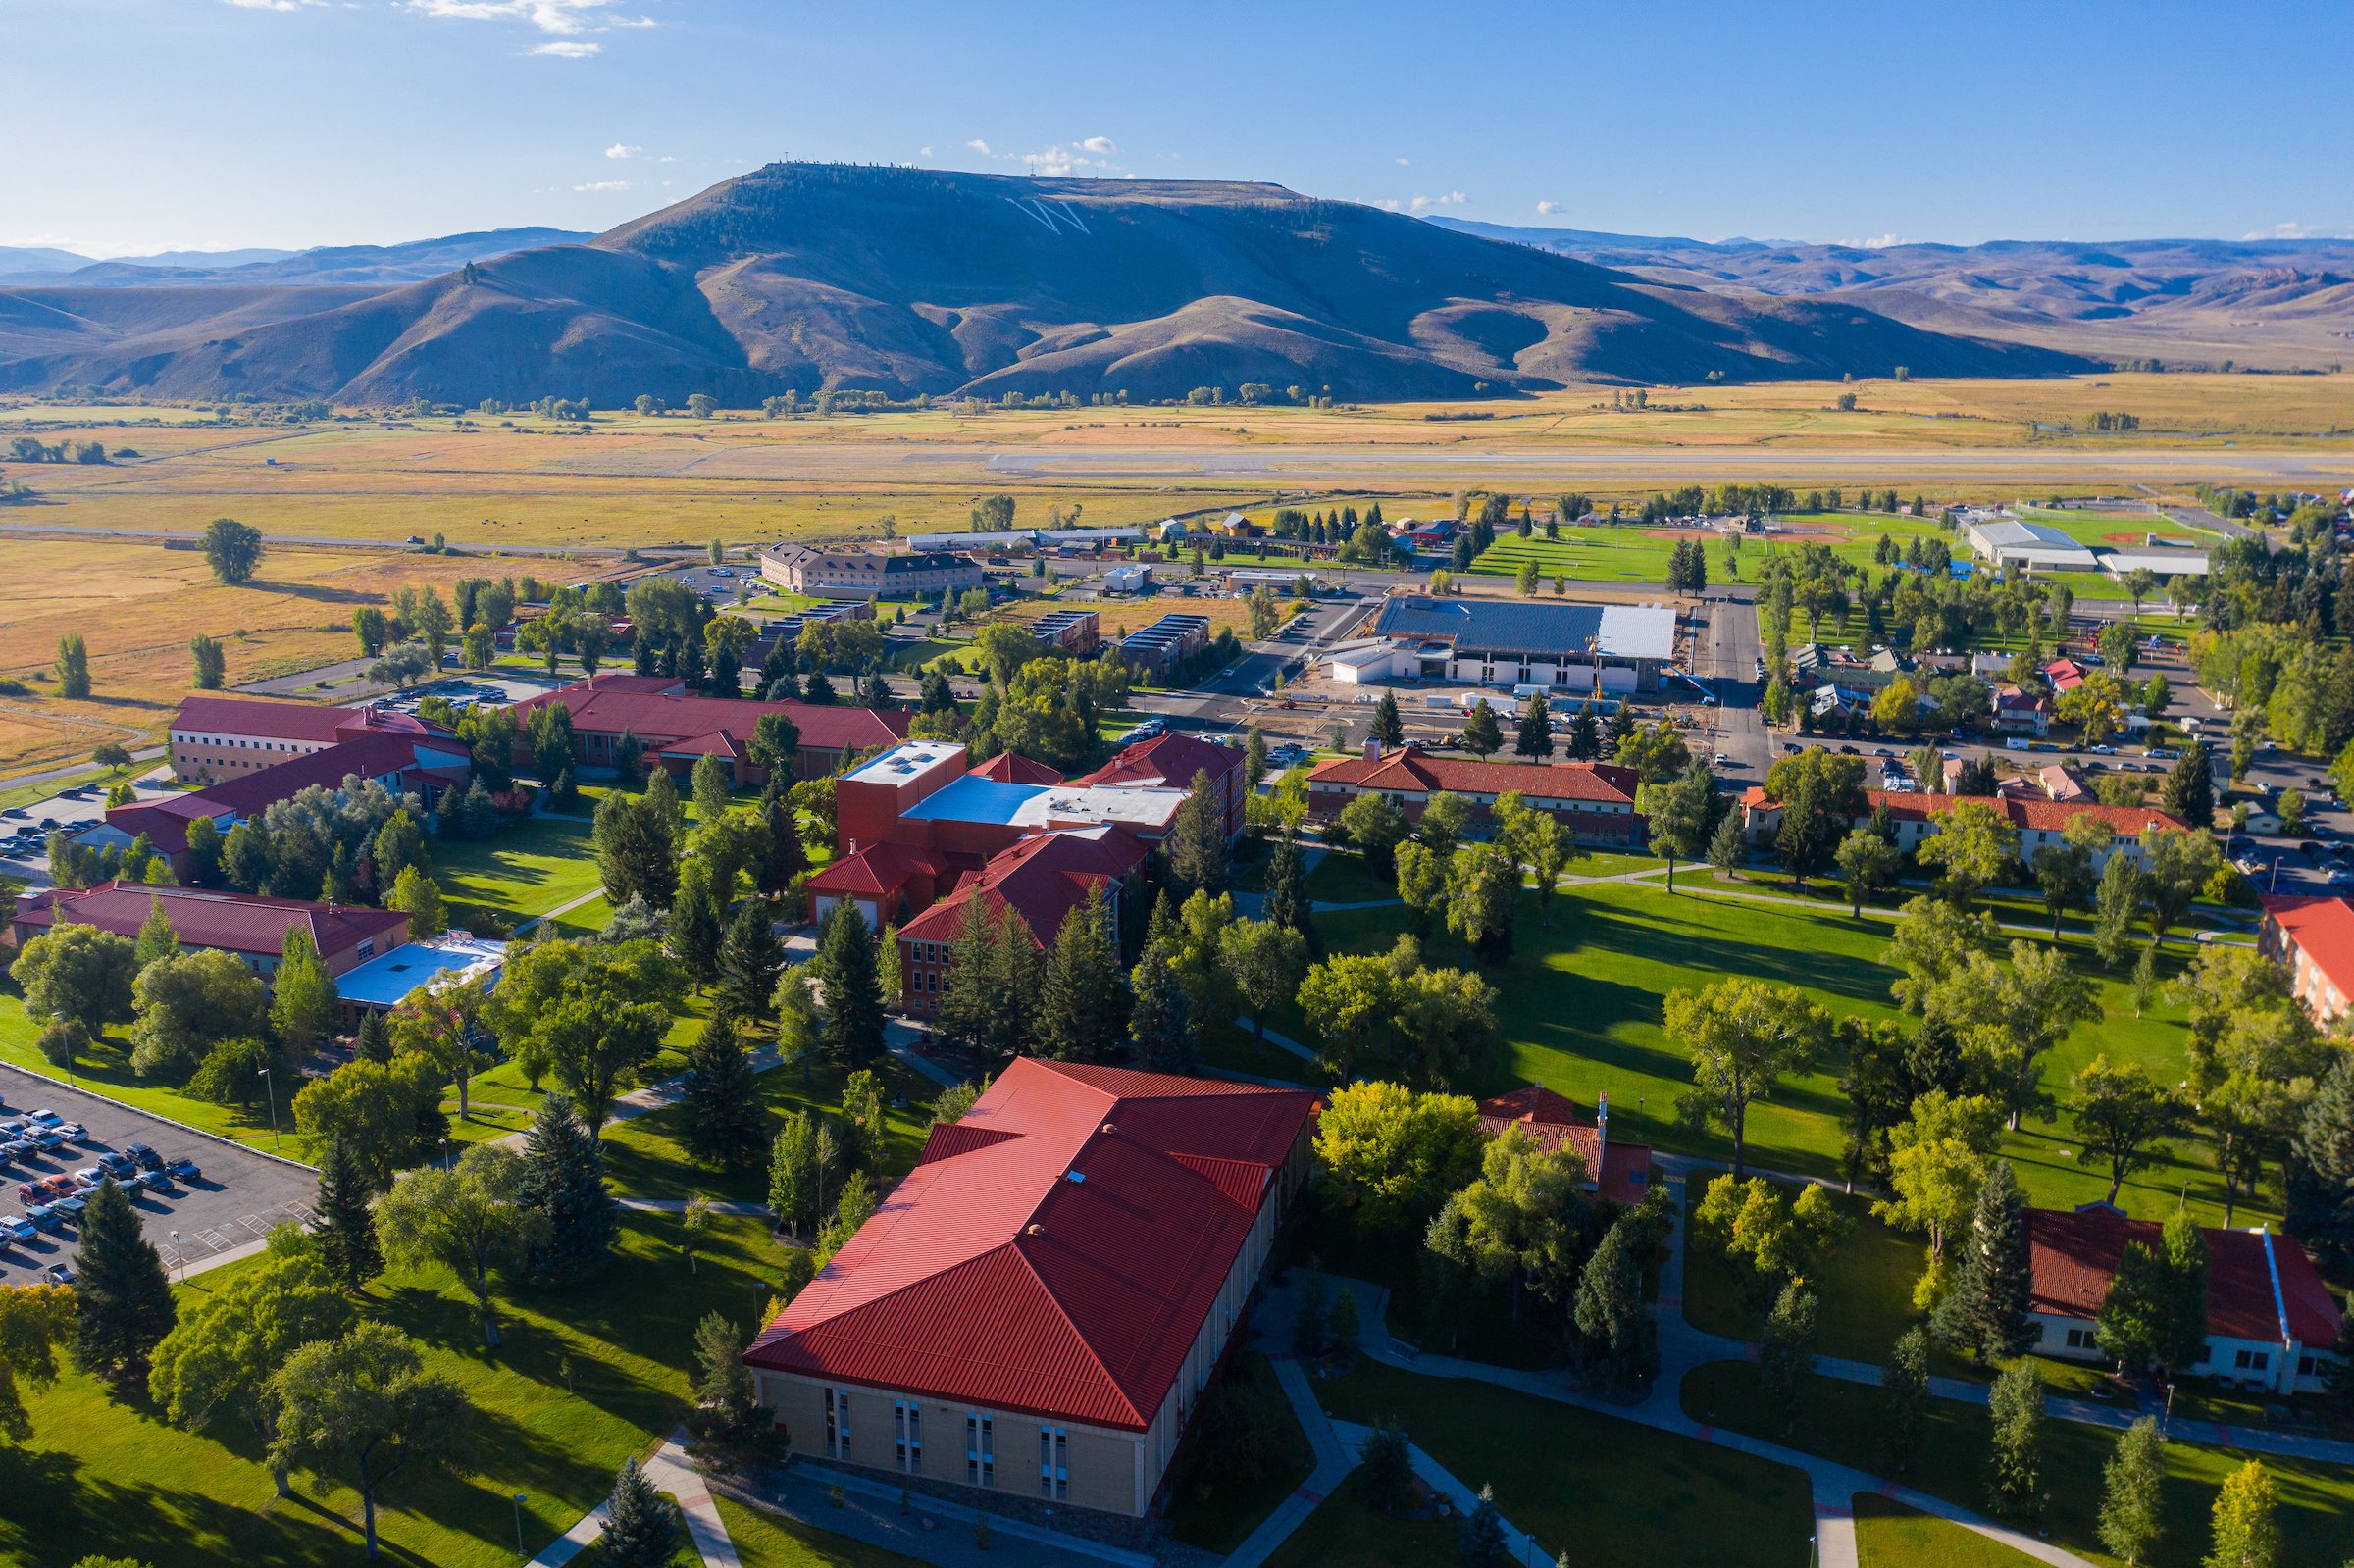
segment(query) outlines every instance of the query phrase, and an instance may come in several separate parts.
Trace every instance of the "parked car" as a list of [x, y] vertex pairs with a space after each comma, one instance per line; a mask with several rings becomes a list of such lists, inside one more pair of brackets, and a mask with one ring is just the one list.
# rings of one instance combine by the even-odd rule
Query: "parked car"
[[158, 1193], [166, 1193], [172, 1191], [175, 1186], [173, 1179], [166, 1170], [141, 1170], [131, 1181], [130, 1186]]
[[0, 1164], [13, 1164], [25, 1162], [39, 1152], [38, 1145], [27, 1139], [20, 1138], [12, 1138], [0, 1143]]
[[0, 1237], [11, 1242], [21, 1244], [33, 1240], [38, 1233], [35, 1227], [19, 1215], [0, 1215]]
[[2302, 840], [2296, 846], [2298, 852], [2310, 858], [2319, 858], [2322, 853], [2322, 845], [2316, 841], [2310, 840]]
[[109, 1152], [100, 1155], [96, 1163], [99, 1169], [120, 1182], [130, 1178], [137, 1169], [135, 1162], [125, 1152]]
[[63, 1230], [67, 1219], [53, 1203], [41, 1203], [27, 1207], [24, 1218], [41, 1233], [55, 1234]]
[[51, 1206], [68, 1224], [77, 1225], [87, 1206], [86, 1198], [77, 1194], [58, 1198]]
[[169, 1174], [177, 1180], [182, 1182], [197, 1180], [201, 1177], [201, 1169], [194, 1160], [184, 1157], [178, 1157], [170, 1160], [166, 1168]]
[[140, 1168], [152, 1171], [163, 1170], [163, 1159], [151, 1146], [137, 1140], [125, 1145], [122, 1153], [127, 1156]]
[[34, 1179], [19, 1185], [18, 1193], [19, 1200], [28, 1204], [43, 1204], [65, 1195], [73, 1189], [73, 1178], [63, 1175], [54, 1175]]
[[94, 1190], [110, 1173], [95, 1164], [76, 1169], [71, 1174], [71, 1179], [78, 1190]]
[[44, 1283], [55, 1286], [69, 1286], [75, 1283], [77, 1275], [70, 1265], [61, 1262], [48, 1265], [41, 1271]]

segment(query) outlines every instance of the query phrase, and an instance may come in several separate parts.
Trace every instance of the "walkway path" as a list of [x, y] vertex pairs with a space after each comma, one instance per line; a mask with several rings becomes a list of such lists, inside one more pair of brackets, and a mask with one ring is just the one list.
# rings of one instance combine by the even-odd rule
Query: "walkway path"
[[[674, 1433], [640, 1467], [657, 1492], [669, 1493], [678, 1500], [686, 1521], [689, 1537], [705, 1568], [741, 1568], [741, 1559], [702, 1476], [696, 1473]], [[605, 1505], [600, 1503], [530, 1561], [528, 1568], [561, 1568], [601, 1536], [605, 1527]]]
[[[1228, 1557], [1225, 1568], [1258, 1568], [1340, 1484], [1360, 1459], [1361, 1442], [1346, 1443], [1315, 1398], [1306, 1376], [1290, 1350], [1298, 1297], [1294, 1290], [1270, 1290], [1251, 1318], [1252, 1342], [1269, 1356], [1280, 1384], [1311, 1447], [1314, 1463], [1310, 1475], [1258, 1525]], [[1360, 1305], [1379, 1310], [1370, 1287], [1345, 1286], [1358, 1291]], [[1363, 1321], [1380, 1322], [1377, 1315]]]

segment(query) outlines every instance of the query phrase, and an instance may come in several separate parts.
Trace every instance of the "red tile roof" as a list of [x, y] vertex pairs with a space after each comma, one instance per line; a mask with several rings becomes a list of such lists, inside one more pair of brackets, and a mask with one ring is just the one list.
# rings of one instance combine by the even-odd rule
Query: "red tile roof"
[[2082, 683], [2086, 677], [2087, 672], [2073, 660], [2063, 658], [2054, 661], [2044, 666], [2043, 673], [2056, 692], [2066, 692]]
[[252, 818], [313, 784], [333, 790], [348, 777], [368, 779], [400, 775], [405, 783], [463, 784], [472, 771], [465, 745], [430, 734], [371, 729], [339, 742], [194, 791], [107, 809], [104, 823], [133, 836], [145, 832], [155, 848], [172, 855], [185, 850], [187, 826], [200, 816]]
[[968, 770], [970, 775], [998, 782], [1028, 784], [1058, 784], [1065, 782], [1061, 773], [1048, 765], [1007, 750], [999, 753], [979, 766]]
[[[2336, 1303], [2301, 1247], [2293, 1239], [2259, 1231], [2202, 1228], [2210, 1255], [2208, 1333], [2216, 1337], [2278, 1343], [2286, 1336], [2306, 1345], [2327, 1346], [2334, 1341], [2340, 1317]], [[2106, 1204], [2094, 1203], [2073, 1211], [2026, 1210], [2032, 1281], [2030, 1302], [2034, 1311], [2087, 1320], [2097, 1315], [2127, 1240], [2159, 1250], [2163, 1228], [2155, 1222], [2132, 1220]]]
[[2264, 911], [2328, 981], [2341, 996], [2354, 997], [2354, 906], [2342, 897], [2315, 895], [2269, 895], [2260, 899]]
[[[2089, 816], [2108, 824], [2118, 836], [2136, 837], [2147, 827], [2185, 829], [2183, 821], [2156, 808], [2113, 806], [2090, 800], [2058, 801], [2031, 795], [1966, 796], [1935, 793], [1865, 790], [1868, 812], [1884, 800], [1898, 821], [1923, 821], [1970, 800], [1992, 806], [2017, 829], [2061, 832], [2076, 817]], [[1742, 804], [1752, 809], [1779, 805], [1762, 785], [1753, 784], [1743, 791]]]
[[1132, 1432], [1149, 1430], [1166, 1399], [1313, 1107], [1307, 1092], [1022, 1059], [1011, 1065], [953, 1129], [935, 1129], [923, 1161], [746, 1353], [749, 1365]]
[[240, 698], [193, 695], [183, 699], [171, 724], [172, 731], [328, 743], [338, 738], [338, 728], [362, 711], [354, 708]]
[[43, 930], [59, 923], [90, 925], [125, 936], [136, 936], [158, 898], [183, 945], [275, 957], [281, 953], [287, 931], [302, 928], [324, 956], [354, 948], [361, 940], [406, 930], [407, 914], [358, 905], [335, 905], [221, 890], [116, 882], [80, 890], [46, 890], [19, 904], [15, 923]]
[[836, 861], [805, 880], [804, 886], [813, 891], [843, 895], [882, 897], [901, 889], [911, 878], [921, 876], [936, 877], [947, 868], [940, 856], [926, 849], [887, 841], [878, 843]]
[[977, 875], [964, 881], [952, 892], [912, 918], [899, 932], [904, 939], [952, 942], [961, 935], [967, 902], [979, 898], [993, 923], [1004, 908], [1015, 908], [1042, 948], [1052, 941], [1068, 912], [1141, 865], [1148, 851], [1140, 840], [1116, 826], [1051, 832], [1024, 839], [992, 856]]
[[1423, 792], [1442, 789], [1470, 794], [1497, 794], [1514, 790], [1543, 799], [1589, 800], [1633, 805], [1639, 777], [1633, 770], [1612, 764], [1579, 762], [1535, 764], [1513, 764], [1433, 756], [1410, 744], [1376, 759], [1345, 758], [1328, 760], [1310, 771], [1309, 784], [1337, 784], [1377, 790]]
[[1125, 746], [1100, 768], [1077, 782], [1086, 784], [1159, 784], [1178, 789], [1189, 788], [1197, 772], [1205, 772], [1215, 782], [1242, 765], [1243, 751], [1184, 733], [1165, 733], [1148, 740]]
[[667, 750], [720, 749], [716, 736], [727, 736], [739, 745], [750, 740], [760, 716], [783, 713], [796, 725], [802, 746], [826, 750], [858, 750], [889, 745], [905, 738], [909, 717], [904, 711], [878, 711], [856, 706], [742, 700], [674, 694], [678, 682], [620, 673], [597, 677], [532, 697], [513, 707], [520, 728], [537, 707], [560, 703], [571, 710], [575, 732], [618, 734], [627, 730], [649, 746]]

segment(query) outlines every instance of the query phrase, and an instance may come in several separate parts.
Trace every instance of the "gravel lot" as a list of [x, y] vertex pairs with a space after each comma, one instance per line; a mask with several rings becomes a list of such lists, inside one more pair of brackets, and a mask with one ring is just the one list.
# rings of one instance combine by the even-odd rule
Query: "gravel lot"
[[[10, 1117], [43, 1106], [84, 1126], [88, 1138], [0, 1172], [0, 1214], [21, 1215], [25, 1208], [16, 1191], [22, 1181], [88, 1166], [101, 1153], [134, 1141], [145, 1142], [165, 1158], [190, 1157], [202, 1169], [202, 1177], [168, 1193], [141, 1192], [133, 1196], [147, 1235], [172, 1268], [263, 1239], [276, 1224], [308, 1219], [317, 1180], [310, 1170], [274, 1160], [6, 1065], [0, 1065], [0, 1099]], [[43, 1234], [34, 1242], [0, 1249], [0, 1284], [26, 1284], [52, 1262], [70, 1262], [78, 1240], [71, 1229], [59, 1235]]]

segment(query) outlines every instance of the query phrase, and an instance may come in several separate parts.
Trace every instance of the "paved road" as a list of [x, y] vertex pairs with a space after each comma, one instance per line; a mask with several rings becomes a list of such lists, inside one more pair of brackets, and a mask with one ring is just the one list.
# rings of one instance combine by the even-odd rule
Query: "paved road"
[[[0, 1194], [0, 1212], [23, 1213], [18, 1185], [32, 1177], [53, 1175], [89, 1165], [100, 1153], [143, 1140], [167, 1159], [185, 1156], [196, 1161], [204, 1176], [168, 1194], [140, 1193], [133, 1198], [146, 1235], [162, 1253], [167, 1266], [176, 1268], [263, 1239], [276, 1225], [308, 1220], [317, 1178], [311, 1169], [200, 1135], [185, 1128], [12, 1066], [0, 1065], [0, 1094], [12, 1114], [43, 1106], [86, 1127], [89, 1138], [8, 1171]], [[70, 1262], [78, 1239], [70, 1232], [0, 1251], [0, 1284], [24, 1284], [50, 1263]]]
[[[0, 523], [0, 534], [162, 541], [194, 541], [202, 539], [202, 531], [112, 528], [99, 529], [19, 522]], [[276, 545], [399, 550], [416, 547], [410, 539], [383, 539], [264, 532], [264, 543]], [[498, 554], [549, 557], [589, 557], [616, 556], [625, 552], [619, 547], [586, 546], [537, 546], [505, 543], [471, 545], [453, 541], [453, 547], [490, 551]]]

